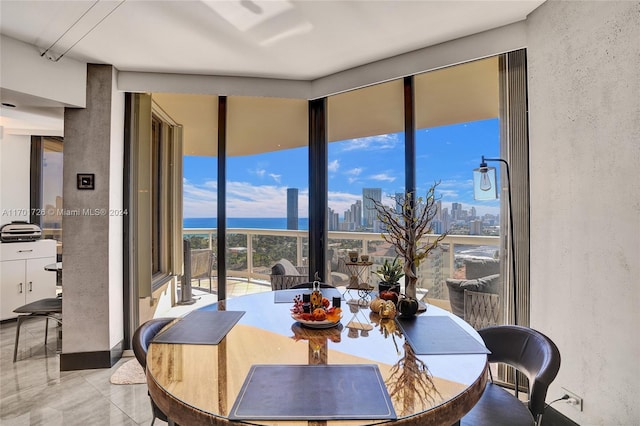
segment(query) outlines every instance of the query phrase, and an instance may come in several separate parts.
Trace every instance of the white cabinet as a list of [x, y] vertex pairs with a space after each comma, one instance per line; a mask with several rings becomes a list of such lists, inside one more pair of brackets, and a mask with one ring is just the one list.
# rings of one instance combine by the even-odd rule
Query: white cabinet
[[13, 310], [25, 304], [44, 298], [56, 297], [56, 273], [44, 270], [44, 266], [56, 262], [56, 242], [52, 240], [41, 240], [33, 242], [0, 243], [0, 320], [17, 317]]

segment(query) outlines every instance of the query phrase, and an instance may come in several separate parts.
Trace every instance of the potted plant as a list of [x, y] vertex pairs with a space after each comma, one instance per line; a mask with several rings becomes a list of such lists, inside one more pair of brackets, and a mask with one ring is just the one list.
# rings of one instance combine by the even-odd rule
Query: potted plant
[[397, 257], [391, 262], [386, 258], [384, 262], [377, 270], [372, 273], [376, 274], [380, 279], [379, 288], [379, 292], [390, 290], [399, 294], [400, 286], [399, 280], [404, 277], [403, 268]]

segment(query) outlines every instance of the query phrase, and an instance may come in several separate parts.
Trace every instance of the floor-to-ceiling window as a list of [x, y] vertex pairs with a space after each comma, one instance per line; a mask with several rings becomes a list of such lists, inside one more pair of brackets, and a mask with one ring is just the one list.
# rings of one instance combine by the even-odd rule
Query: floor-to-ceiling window
[[[63, 236], [62, 232], [63, 200], [63, 153], [64, 147], [63, 138], [51, 136], [31, 136], [31, 158], [30, 213], [30, 222], [41, 227], [43, 239], [55, 239], [57, 243], [57, 258], [60, 262], [62, 258]], [[61, 273], [59, 272], [57, 281], [61, 282]]]
[[180, 184], [182, 177], [182, 127], [148, 94], [137, 94], [129, 96], [127, 108], [130, 116], [129, 147], [128, 157], [130, 172], [129, 180], [128, 221], [127, 231], [132, 235], [129, 249], [131, 262], [130, 277], [135, 283], [132, 292], [133, 297], [150, 298], [153, 292], [182, 272], [182, 252], [181, 248], [182, 220], [182, 212], [180, 208], [182, 200], [182, 188]]
[[217, 182], [218, 166], [217, 144], [218, 138], [218, 97], [206, 95], [154, 93], [153, 97], [155, 102], [183, 128], [183, 150], [181, 159], [183, 166], [181, 206], [183, 221], [183, 245], [180, 250], [189, 249], [189, 256], [185, 256], [184, 272], [190, 272], [192, 289], [216, 293], [218, 288], [217, 271], [217, 202], [218, 186]]
[[[438, 214], [432, 226], [435, 233], [449, 233], [446, 241], [420, 266], [418, 287], [427, 298], [449, 309], [446, 279], [465, 278], [465, 258], [490, 259], [503, 263], [504, 245], [500, 238], [505, 223], [499, 201], [477, 203], [471, 195], [472, 170], [478, 166], [481, 156], [496, 157], [501, 155], [501, 143], [504, 124], [500, 118], [499, 73], [498, 56], [332, 95], [326, 98], [327, 186], [326, 226], [328, 233], [325, 271], [318, 271], [322, 279], [335, 285], [347, 284], [351, 271], [343, 265], [347, 252], [352, 249], [373, 259], [373, 271], [383, 261], [395, 257], [394, 250], [380, 238], [381, 226], [369, 205], [371, 198], [393, 205], [397, 195], [405, 193], [413, 178], [417, 196], [424, 196], [431, 185], [437, 182]], [[213, 95], [209, 96], [206, 108], [199, 108], [199, 123], [212, 123], [204, 141], [209, 154], [187, 150], [190, 128], [185, 125], [184, 190], [185, 238], [191, 241], [192, 250], [212, 250], [213, 265], [223, 262], [230, 285], [241, 283], [239, 292], [268, 290], [270, 268], [283, 257], [299, 268], [310, 264], [308, 241], [309, 165], [324, 162], [309, 156], [309, 102], [301, 99], [262, 98], [233, 96], [224, 98], [224, 158], [216, 158], [220, 115]], [[216, 253], [217, 197], [224, 192], [225, 234], [226, 245], [222, 253]], [[224, 164], [224, 186], [218, 183], [220, 164]], [[368, 273], [364, 279], [375, 285], [376, 278]], [[415, 155], [409, 159], [411, 152], [404, 143], [415, 147]]]
[[447, 306], [446, 301], [453, 297], [446, 285], [446, 279], [484, 278], [466, 275], [465, 264], [476, 261], [495, 264], [494, 271], [499, 272], [500, 264], [499, 248], [500, 242], [500, 201], [474, 201], [472, 171], [478, 167], [482, 156], [497, 157], [500, 151], [500, 135], [498, 81], [498, 58], [494, 57], [421, 74], [414, 76], [416, 139], [416, 188], [418, 195], [424, 195], [431, 185], [437, 184], [438, 210], [433, 230], [438, 233], [446, 232], [450, 236], [440, 249], [434, 251], [427, 260], [420, 265], [419, 278], [422, 287], [429, 290], [429, 300]]
[[63, 208], [62, 185], [63, 157], [63, 142], [61, 138], [51, 137], [42, 137], [42, 158], [41, 181], [41, 204], [38, 211], [44, 238], [51, 238], [57, 240], [60, 245], [59, 254], [61, 253], [62, 235], [62, 222]]
[[[400, 79], [332, 96], [327, 99], [328, 159], [328, 221], [329, 241], [327, 259], [331, 269], [330, 282], [335, 285], [347, 285], [356, 271], [360, 273], [358, 285], [372, 281], [374, 276], [369, 273], [387, 259], [396, 257], [392, 246], [377, 238], [382, 230], [382, 226], [372, 205], [372, 200], [394, 204], [395, 193], [405, 193], [405, 159], [403, 92], [403, 81]], [[368, 255], [373, 264], [370, 270], [362, 272], [348, 266], [347, 252], [354, 250], [361, 255]]]
[[277, 261], [284, 258], [303, 271], [308, 261], [308, 199], [309, 177], [308, 124], [307, 101], [292, 99], [241, 97], [229, 97], [227, 111], [226, 154], [226, 202], [227, 230], [226, 239], [227, 297], [271, 289], [270, 280], [271, 269]]

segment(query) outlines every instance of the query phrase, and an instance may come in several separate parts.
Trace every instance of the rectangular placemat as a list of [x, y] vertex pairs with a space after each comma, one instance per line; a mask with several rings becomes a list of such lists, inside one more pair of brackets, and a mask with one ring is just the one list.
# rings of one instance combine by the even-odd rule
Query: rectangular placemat
[[483, 343], [478, 341], [461, 327], [452, 319], [446, 316], [428, 316], [424, 315], [408, 319], [398, 318], [397, 322], [400, 324], [403, 333], [416, 354], [423, 355], [452, 354], [486, 354], [490, 353]]
[[[274, 303], [292, 303], [293, 305], [293, 300], [296, 295], [301, 295], [304, 293], [310, 294], [313, 290], [304, 288], [305, 289], [294, 289], [280, 290], [274, 291]], [[340, 291], [334, 288], [322, 288], [321, 291], [324, 297], [328, 298], [331, 303], [333, 297], [342, 297]]]
[[190, 313], [166, 330], [158, 334], [152, 341], [159, 343], [186, 344], [217, 345], [233, 327], [240, 318], [244, 315], [245, 311], [201, 311], [197, 310]]
[[361, 364], [352, 365], [253, 365], [248, 374], [230, 413], [230, 420], [348, 420], [396, 419], [396, 415], [377, 365]]

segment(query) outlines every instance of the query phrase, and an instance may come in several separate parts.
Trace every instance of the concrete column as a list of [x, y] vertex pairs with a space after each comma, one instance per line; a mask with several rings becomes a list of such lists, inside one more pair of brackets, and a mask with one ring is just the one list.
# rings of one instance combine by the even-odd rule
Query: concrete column
[[[66, 108], [64, 122], [63, 205], [65, 212], [62, 220], [63, 232], [63, 341], [60, 368], [64, 370], [111, 367], [121, 356], [123, 348], [123, 220], [126, 213], [122, 211], [123, 201], [122, 171], [124, 148], [124, 94], [115, 91], [115, 68], [107, 65], [88, 65], [86, 107], [82, 109]], [[94, 178], [94, 189], [78, 189], [78, 174], [92, 174]]]

